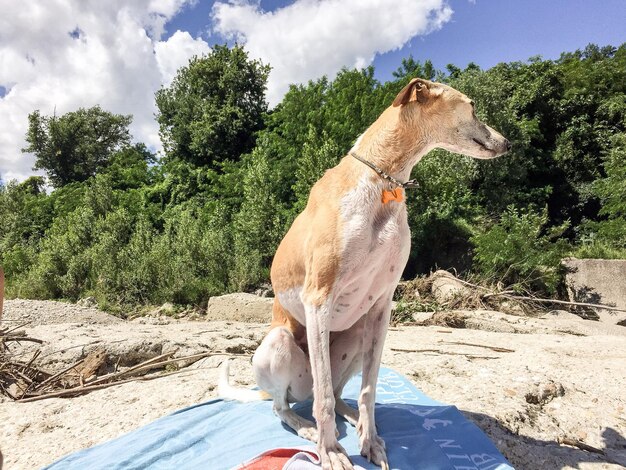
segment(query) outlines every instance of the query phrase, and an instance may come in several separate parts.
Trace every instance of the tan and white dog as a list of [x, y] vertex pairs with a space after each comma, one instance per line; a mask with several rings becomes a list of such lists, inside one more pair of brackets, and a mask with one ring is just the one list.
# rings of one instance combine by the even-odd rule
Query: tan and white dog
[[[277, 250], [270, 272], [275, 295], [271, 328], [254, 355], [253, 366], [257, 384], [274, 400], [274, 409], [280, 419], [301, 436], [317, 443], [323, 468], [337, 470], [354, 468], [337, 439], [335, 412], [357, 427], [362, 455], [384, 468], [388, 468], [384, 442], [377, 434], [374, 415], [375, 389], [384, 342], [390, 317], [392, 297], [409, 255], [410, 236], [403, 190], [396, 183], [407, 180], [415, 164], [432, 149], [439, 148], [481, 159], [497, 157], [510, 150], [510, 143], [500, 134], [477, 119], [471, 99], [446, 85], [414, 78], [398, 95], [391, 106], [359, 137], [351, 152], [336, 167], [329, 169], [313, 187], [306, 208], [296, 219]], [[357, 411], [340, 399], [346, 381], [361, 370], [362, 382]], [[236, 389], [228, 384], [228, 369], [225, 365], [219, 389], [222, 396], [241, 400], [261, 398], [261, 393]], [[288, 404], [312, 398], [316, 425], [293, 412]], [[391, 179], [381, 176], [378, 171], [386, 173]]]

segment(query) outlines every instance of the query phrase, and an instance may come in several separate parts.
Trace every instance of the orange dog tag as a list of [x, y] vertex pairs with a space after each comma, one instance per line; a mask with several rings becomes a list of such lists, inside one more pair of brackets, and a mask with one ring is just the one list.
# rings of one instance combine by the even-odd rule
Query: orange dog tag
[[398, 187], [392, 190], [383, 190], [382, 195], [382, 203], [385, 204], [391, 201], [403, 202], [403, 192], [402, 188]]

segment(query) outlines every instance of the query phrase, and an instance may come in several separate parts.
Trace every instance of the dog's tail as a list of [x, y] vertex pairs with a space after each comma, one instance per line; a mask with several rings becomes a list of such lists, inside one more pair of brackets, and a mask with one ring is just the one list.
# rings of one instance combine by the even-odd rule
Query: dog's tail
[[250, 402], [270, 399], [272, 395], [262, 390], [256, 390], [234, 387], [229, 382], [230, 360], [226, 359], [221, 366], [220, 377], [218, 383], [218, 396], [226, 400], [233, 400], [241, 402]]

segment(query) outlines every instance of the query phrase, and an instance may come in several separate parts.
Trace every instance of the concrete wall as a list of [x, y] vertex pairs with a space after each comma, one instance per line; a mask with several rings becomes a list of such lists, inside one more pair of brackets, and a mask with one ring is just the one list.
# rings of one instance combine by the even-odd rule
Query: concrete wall
[[[566, 281], [569, 296], [572, 301], [595, 303], [599, 303], [616, 307], [626, 310], [626, 260], [580, 259], [568, 258], [562, 261], [567, 270]], [[601, 320], [615, 323], [626, 320], [626, 312], [610, 312], [606, 310], [597, 310]]]

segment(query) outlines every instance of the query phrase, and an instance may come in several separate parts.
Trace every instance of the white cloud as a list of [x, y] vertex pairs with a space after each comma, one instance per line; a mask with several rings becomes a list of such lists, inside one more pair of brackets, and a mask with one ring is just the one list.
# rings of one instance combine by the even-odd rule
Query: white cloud
[[44, 115], [59, 114], [98, 104], [111, 112], [135, 116], [130, 130], [137, 140], [159, 149], [158, 127], [154, 119], [154, 93], [164, 83], [169, 83], [177, 67], [184, 65], [190, 56], [208, 51], [208, 45], [201, 40], [193, 40], [188, 33], [178, 32], [166, 41], [161, 41], [165, 24], [190, 0], [111, 0], [107, 1], [51, 0], [44, 2], [19, 2], [0, 0], [0, 84], [9, 91], [0, 101], [0, 175], [5, 181], [14, 178], [21, 180], [33, 173], [34, 156], [21, 154], [27, 127], [27, 115], [38, 108]]
[[175, 76], [178, 69], [187, 64], [190, 57], [197, 56], [209, 53], [210, 49], [206, 42], [199, 38], [193, 39], [188, 32], [179, 31], [177, 31], [166, 41], [156, 43], [154, 47], [158, 66], [165, 85], [169, 85]]
[[213, 7], [214, 30], [225, 37], [245, 44], [252, 57], [259, 58], [272, 66], [268, 89], [268, 97], [271, 104], [277, 104], [291, 83], [302, 83], [326, 74], [332, 76], [343, 66], [352, 67], [363, 67], [371, 64], [377, 54], [401, 48], [413, 37], [431, 32], [440, 28], [451, 18], [452, 10], [444, 0], [298, 0], [290, 5], [272, 12], [263, 12], [258, 1], [232, 0], [228, 3], [218, 2]]
[[[0, 175], [5, 181], [14, 178], [21, 180], [33, 173], [34, 156], [22, 154], [28, 114], [38, 108], [44, 115], [60, 114], [97, 104], [114, 113], [134, 115], [131, 133], [136, 139], [156, 149], [161, 149], [155, 118], [154, 92], [163, 84], [169, 84], [178, 68], [184, 65], [191, 56], [209, 52], [209, 45], [201, 39], [194, 39], [187, 31], [178, 31], [166, 40], [162, 40], [166, 23], [185, 7], [195, 4], [198, 0], [56, 0], [17, 2], [10, 0], [0, 0], [0, 85], [9, 91], [0, 101]], [[299, 0], [273, 12], [262, 12], [259, 1], [234, 0], [229, 3], [219, 2], [214, 5], [212, 16], [214, 33], [244, 42], [252, 57], [259, 58], [273, 67], [269, 82], [268, 97], [272, 105], [280, 100], [290, 83], [302, 83], [326, 74], [332, 76], [342, 67], [364, 67], [371, 63], [377, 54], [400, 48], [414, 37], [438, 29], [451, 18], [452, 11], [443, 0]]]

